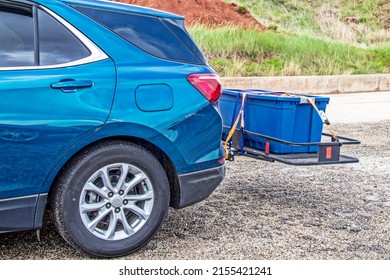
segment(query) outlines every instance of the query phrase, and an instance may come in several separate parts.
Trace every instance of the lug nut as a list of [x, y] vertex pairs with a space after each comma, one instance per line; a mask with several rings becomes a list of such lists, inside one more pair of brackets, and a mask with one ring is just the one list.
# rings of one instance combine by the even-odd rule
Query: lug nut
[[121, 212], [120, 211], [120, 208], [116, 208], [115, 211], [117, 213]]
[[119, 195], [123, 195], [124, 193], [123, 189], [122, 191], [121, 189], [119, 192]]
[[110, 208], [111, 206], [110, 202], [109, 204], [108, 202], [106, 205], [106, 208]]
[[111, 193], [110, 191], [108, 194], [109, 197], [112, 197], [113, 195], [112, 191]]
[[128, 204], [128, 200], [123, 200], [123, 205], [127, 205]]

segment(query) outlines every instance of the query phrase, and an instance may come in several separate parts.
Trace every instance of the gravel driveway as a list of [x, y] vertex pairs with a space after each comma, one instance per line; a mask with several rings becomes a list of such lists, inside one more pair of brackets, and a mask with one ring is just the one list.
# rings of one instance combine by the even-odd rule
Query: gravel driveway
[[[227, 176], [222, 185], [205, 201], [193, 206], [180, 210], [170, 209], [168, 216], [162, 228], [150, 243], [139, 251], [122, 259], [390, 259], [390, 120], [372, 123], [337, 124], [334, 128], [340, 135], [344, 134], [361, 140], [362, 144], [358, 146], [344, 147], [344, 152], [355, 155], [360, 158], [360, 163], [347, 165], [310, 167], [297, 167], [274, 163], [270, 163], [243, 157], [237, 157], [236, 161], [227, 163]], [[0, 234], [0, 259], [85, 259], [90, 257], [73, 249], [65, 243], [56, 231], [50, 216], [46, 216], [44, 228], [41, 233], [42, 241], [38, 242], [34, 232]]]

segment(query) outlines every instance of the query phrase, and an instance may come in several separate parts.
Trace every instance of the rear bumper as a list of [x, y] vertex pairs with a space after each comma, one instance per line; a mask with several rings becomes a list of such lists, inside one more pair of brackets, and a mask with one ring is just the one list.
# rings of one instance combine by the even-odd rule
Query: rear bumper
[[186, 207], [203, 200], [207, 198], [216, 188], [222, 181], [225, 176], [225, 165], [222, 166], [185, 174], [179, 175], [180, 189], [180, 196], [179, 201], [175, 208], [182, 208]]

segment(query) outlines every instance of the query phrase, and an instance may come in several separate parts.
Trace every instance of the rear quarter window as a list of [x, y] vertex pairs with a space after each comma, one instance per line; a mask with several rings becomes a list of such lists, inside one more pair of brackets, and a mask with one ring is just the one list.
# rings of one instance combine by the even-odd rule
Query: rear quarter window
[[[171, 31], [163, 22], [160, 18], [144, 15], [97, 9], [78, 6], [74, 6], [74, 8], [85, 14], [99, 23], [103, 25], [135, 46], [148, 53], [159, 58], [176, 61], [194, 64], [205, 64], [203, 56], [199, 58], [200, 50], [197, 55], [187, 44], [181, 41], [186, 35], [183, 31], [180, 38]], [[188, 37], [187, 42], [193, 41]]]
[[56, 20], [48, 14], [38, 9], [38, 24], [39, 34], [38, 38], [39, 42], [39, 57], [40, 65], [54, 65], [78, 60], [87, 57], [92, 53], [81, 43], [77, 37]]

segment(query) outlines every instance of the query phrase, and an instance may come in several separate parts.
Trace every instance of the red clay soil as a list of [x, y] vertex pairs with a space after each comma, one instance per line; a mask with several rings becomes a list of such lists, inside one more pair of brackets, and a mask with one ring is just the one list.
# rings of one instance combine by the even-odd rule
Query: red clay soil
[[210, 26], [235, 25], [243, 26], [245, 28], [253, 28], [263, 30], [267, 28], [254, 19], [249, 12], [243, 13], [238, 12], [237, 4], [233, 3], [227, 3], [221, 0], [115, 0], [118, 1], [136, 5], [149, 7], [177, 14], [182, 15], [186, 18], [186, 24], [190, 25], [198, 23]]

